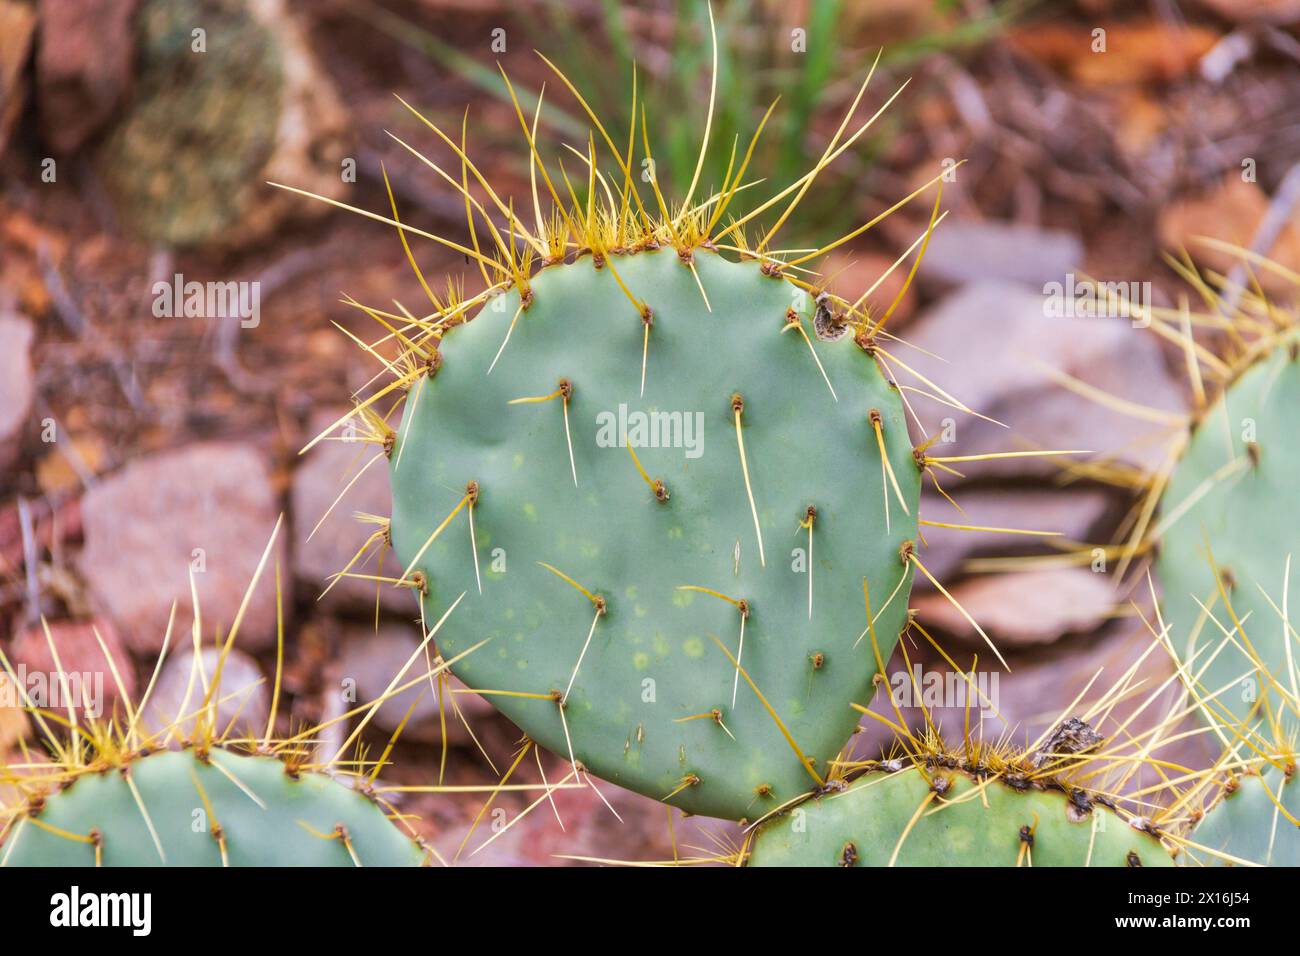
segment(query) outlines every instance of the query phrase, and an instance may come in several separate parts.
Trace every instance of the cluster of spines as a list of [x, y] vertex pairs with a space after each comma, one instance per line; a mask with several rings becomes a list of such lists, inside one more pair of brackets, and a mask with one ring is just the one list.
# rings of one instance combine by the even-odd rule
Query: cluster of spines
[[[282, 736], [275, 733], [280, 715], [285, 638], [282, 613], [278, 613], [276, 672], [265, 729], [237, 727], [238, 718], [219, 720], [217, 708], [223, 703], [222, 671], [235, 644], [243, 614], [239, 613], [226, 634], [217, 636], [220, 652], [213, 674], [203, 673], [197, 594], [191, 589], [196, 607], [191, 637], [194, 648], [189, 685], [193, 694], [166, 726], [145, 730], [145, 713], [162, 667], [173, 644], [172, 614], [151, 679], [138, 701], [130, 699], [121, 676], [127, 662], [115, 659], [100, 634], [94, 631], [108, 670], [116, 685], [122, 711], [91, 718], [84, 717], [74, 696], [64, 687], [65, 713], [45, 710], [29, 698], [10, 661], [0, 649], [0, 670], [20, 692], [25, 709], [35, 724], [44, 754], [39, 756], [22, 740], [22, 761], [0, 766], [0, 781], [15, 789], [18, 801], [0, 810], [0, 863], [6, 858], [5, 842], [25, 823], [64, 839], [93, 846], [99, 861], [103, 835], [93, 827], [81, 834], [48, 825], [40, 816], [51, 794], [65, 791], [80, 779], [119, 772], [130, 787], [131, 769], [139, 761], [171, 750], [189, 752], [198, 762], [211, 765], [215, 752], [279, 760], [287, 777], [328, 776], [372, 803], [432, 858], [446, 863], [393, 802], [395, 796], [408, 791], [437, 792], [452, 789], [481, 789], [495, 794], [497, 788], [448, 788], [438, 785], [410, 787], [387, 785], [379, 780], [412, 714], [413, 702], [377, 757], [370, 755], [360, 736], [384, 703], [410, 689], [428, 685], [441, 701], [453, 696], [447, 692], [448, 661], [426, 657], [426, 649], [437, 628], [424, 639], [381, 694], [319, 724], [301, 725]], [[215, 824], [210, 831], [224, 862], [228, 855], [227, 836], [213, 812], [206, 794], [195, 779], [196, 795]], [[243, 598], [245, 608], [265, 570], [281, 527], [278, 522]], [[354, 861], [358, 859], [345, 830], [316, 834], [340, 842]], [[47, 625], [44, 630], [55, 668], [62, 675], [58, 648]], [[132, 785], [132, 795], [149, 831], [153, 830], [148, 811]], [[352, 729], [340, 743], [335, 729], [353, 721]], [[277, 567], [277, 608], [283, 606]], [[157, 846], [160, 859], [166, 859], [163, 847]]]

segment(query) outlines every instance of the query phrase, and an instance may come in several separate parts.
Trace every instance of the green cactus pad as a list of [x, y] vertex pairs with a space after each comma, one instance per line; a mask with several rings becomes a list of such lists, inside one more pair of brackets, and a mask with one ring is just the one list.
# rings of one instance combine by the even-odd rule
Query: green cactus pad
[[1077, 790], [1068, 795], [1060, 789], [1015, 789], [1001, 779], [987, 778], [983, 786], [961, 770], [931, 770], [926, 776], [915, 765], [894, 772], [876, 771], [861, 777], [842, 791], [829, 791], [762, 825], [755, 834], [748, 866], [888, 866], [953, 866], [1172, 866], [1173, 859], [1155, 836], [1134, 828], [1118, 814]]
[[97, 846], [81, 838], [98, 834], [101, 866], [221, 866], [223, 843], [228, 866], [411, 866], [425, 862], [423, 849], [389, 820], [385, 812], [366, 796], [322, 774], [303, 771], [292, 777], [279, 760], [213, 749], [203, 761], [191, 750], [161, 752], [132, 761], [124, 770], [87, 771], [16, 820], [4, 845], [0, 845], [0, 862], [8, 866], [96, 866]]
[[1236, 777], [1218, 802], [1214, 804], [1191, 837], [1205, 850], [1191, 850], [1191, 855], [1200, 862], [1212, 864], [1231, 863], [1222, 854], [1247, 863], [1272, 866], [1300, 866], [1300, 827], [1288, 820], [1279, 805], [1293, 818], [1300, 819], [1300, 785], [1295, 782], [1294, 765], [1290, 774], [1270, 765], [1262, 774], [1252, 773]]
[[[1270, 603], [1282, 609], [1286, 566], [1289, 555], [1300, 561], [1300, 508], [1296, 508], [1296, 481], [1300, 460], [1296, 445], [1295, 410], [1300, 407], [1300, 367], [1293, 344], [1276, 348], [1242, 374], [1206, 414], [1172, 476], [1162, 500], [1162, 514], [1176, 516], [1159, 543], [1158, 572], [1164, 588], [1164, 612], [1172, 635], [1195, 636], [1195, 648], [1204, 648], [1200, 661], [1215, 657], [1200, 679], [1208, 694], [1220, 693], [1216, 699], [1238, 721], [1249, 721], [1267, 678], [1256, 670], [1284, 674], [1288, 663], [1282, 618]], [[1206, 617], [1201, 605], [1211, 609], [1223, 629], [1234, 630], [1233, 622], [1219, 595], [1207, 547], [1208, 542], [1237, 620], [1243, 622], [1249, 639], [1214, 650], [1224, 639], [1224, 631]], [[1293, 628], [1300, 615], [1292, 586], [1289, 619]]]
[[[730, 818], [756, 817], [813, 786], [811, 776], [755, 693], [737, 673], [713, 637], [737, 655], [742, 612], [732, 603], [682, 586], [707, 588], [749, 604], [741, 663], [820, 775], [859, 722], [849, 703], [869, 701], [877, 668], [866, 626], [862, 582], [868, 582], [880, 653], [887, 661], [904, 621], [912, 571], [899, 549], [915, 536], [920, 477], [898, 392], [851, 334], [834, 341], [815, 338], [811, 297], [783, 278], [699, 247], [693, 259], [709, 308], [688, 265], [670, 249], [615, 256], [599, 269], [590, 258], [545, 267], [530, 280], [530, 300], [503, 347], [520, 295], [507, 291], [443, 340], [438, 373], [413, 386], [390, 460], [394, 505], [391, 538], [402, 567], [425, 575], [424, 617], [432, 625], [463, 592], [466, 596], [435, 637], [446, 659], [491, 639], [452, 667], [470, 687], [566, 697], [563, 723], [556, 699], [495, 695], [489, 698], [533, 739], [556, 753], [573, 756], [596, 775], [690, 812]], [[703, 422], [699, 450], [641, 445], [634, 416], [646, 412], [678, 413], [683, 423]], [[740, 455], [732, 405], [741, 396], [743, 444], [763, 549], [762, 560]], [[876, 410], [907, 514], [885, 476], [871, 417]], [[652, 309], [643, 395], [641, 385], [645, 324], [617, 280]], [[808, 550], [807, 509], [814, 506], [811, 616], [808, 577], [793, 549]], [[478, 496], [425, 548], [429, 537], [462, 500], [473, 481]], [[662, 482], [666, 500], [642, 477], [627, 447], [616, 447], [625, 428], [649, 479]], [[835, 391], [834, 397], [802, 333], [787, 322], [793, 306]], [[570, 397], [511, 405], [511, 400], [554, 394], [563, 378], [573, 387]], [[593, 602], [544, 563], [603, 599], [604, 614], [596, 616]], [[471, 548], [467, 510], [473, 516], [478, 555]]]

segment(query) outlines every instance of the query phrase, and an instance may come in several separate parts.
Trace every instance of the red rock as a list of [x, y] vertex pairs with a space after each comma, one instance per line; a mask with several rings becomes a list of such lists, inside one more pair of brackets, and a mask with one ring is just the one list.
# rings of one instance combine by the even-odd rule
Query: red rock
[[[373, 628], [353, 627], [347, 630], [339, 660], [331, 671], [347, 693], [346, 706], [351, 707], [379, 698], [419, 646], [419, 625], [385, 623], [376, 633]], [[415, 700], [419, 699], [403, 732], [403, 739], [441, 741], [441, 724], [434, 677], [432, 688], [428, 680], [408, 688], [384, 702], [373, 717], [373, 725], [386, 732], [394, 732]], [[466, 720], [478, 734], [477, 722], [495, 713], [494, 709], [482, 696], [458, 692], [467, 689], [459, 679], [449, 676], [448, 687]], [[471, 737], [449, 701], [445, 710], [449, 744], [472, 745]], [[428, 671], [427, 662], [421, 653], [399, 683], [406, 684]], [[430, 659], [437, 653], [430, 647]]]
[[[29, 737], [30, 727], [19, 688], [4, 672], [0, 671], [0, 763], [3, 763], [3, 754], [8, 753], [19, 741]], [[6, 804], [0, 790], [0, 807]]]
[[[192, 616], [189, 579], [192, 566], [205, 639], [230, 628], [276, 522], [277, 504], [267, 468], [254, 446], [218, 442], [196, 444], [133, 462], [92, 488], [83, 499], [85, 547], [78, 563], [96, 599], [117, 622], [129, 648], [153, 654], [161, 647], [173, 601], [177, 608], [172, 640], [188, 637]], [[258, 650], [275, 643], [275, 566], [286, 562], [283, 530], [249, 603], [237, 640], [239, 647]]]
[[135, 44], [133, 19], [137, 0], [42, 0], [39, 8], [40, 30], [36, 64], [36, 89], [42, 135], [58, 155], [68, 155], [78, 150], [99, 131], [122, 103], [130, 85]]
[[4, 152], [8, 137], [23, 108], [27, 90], [25, 67], [36, 25], [36, 15], [28, 6], [9, 0], [0, 0], [0, 155]]
[[[112, 658], [126, 694], [133, 695], [136, 688], [136, 677], [133, 665], [114, 626], [106, 618], [92, 621], [48, 621], [50, 642], [41, 624], [27, 627], [16, 635], [9, 650], [11, 662], [36, 706], [60, 715], [65, 715], [64, 685], [60, 675], [67, 680], [67, 690], [85, 716], [109, 719], [116, 709], [119, 716], [125, 716], [125, 708], [120, 705], [121, 693], [113, 672], [95, 635], [96, 630]], [[57, 652], [61, 669], [56, 667], [49, 641]]]
[[[1108, 577], [1086, 568], [1055, 568], [1030, 571], [976, 575], [955, 585], [946, 585], [949, 592], [980, 625], [1005, 654], [1005, 646], [1051, 643], [1069, 634], [1088, 632], [1097, 627], [1115, 607], [1117, 599]], [[975, 642], [984, 647], [983, 640], [962, 614], [941, 594], [933, 592], [915, 597], [910, 603], [920, 621], [930, 630], [938, 629], [968, 643]]]
[[[545, 800], [499, 836], [495, 836], [518, 816], [509, 810], [485, 818], [460, 857], [460, 864], [486, 866], [558, 866], [579, 864], [574, 858], [628, 862], [672, 861], [674, 837], [681, 859], [715, 852], [714, 835], [738, 845], [744, 840], [739, 823], [700, 817], [685, 817], [673, 809], [671, 832], [667, 807], [658, 801], [627, 791], [607, 782], [592, 778], [593, 786], [552, 791], [554, 806]], [[435, 842], [436, 848], [449, 860], [455, 853], [477, 808], [472, 808], [470, 818]], [[568, 762], [550, 755], [544, 756], [548, 783], [555, 785], [569, 773]], [[531, 754], [527, 759], [534, 772], [528, 778], [537, 781], [536, 766]], [[532, 803], [543, 791], [527, 793], [527, 803]]]
[[[1054, 542], [1089, 542], [1094, 534], [1104, 533], [1105, 518], [1113, 502], [1113, 496], [1104, 489], [1081, 487], [1059, 488], [1032, 487], [1011, 489], [959, 488], [951, 492], [963, 511], [959, 512], [937, 494], [925, 494], [922, 500], [921, 513], [927, 519], [961, 525], [1060, 532], [1057, 538], [924, 527], [924, 543], [919, 552], [928, 570], [939, 580], [947, 582], [960, 572], [965, 561], [970, 558], [996, 555], [1049, 553]], [[921, 576], [914, 584], [914, 592], [929, 590], [928, 582]]]

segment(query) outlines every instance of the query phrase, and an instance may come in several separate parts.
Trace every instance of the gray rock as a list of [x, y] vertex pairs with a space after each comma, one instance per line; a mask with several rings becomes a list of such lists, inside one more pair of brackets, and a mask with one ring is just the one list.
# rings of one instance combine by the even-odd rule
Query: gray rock
[[[197, 719], [196, 713], [204, 703], [204, 685], [215, 678], [220, 655], [216, 648], [204, 647], [198, 659], [203, 675], [194, 666], [194, 654], [190, 648], [184, 647], [167, 658], [141, 721], [147, 730], [155, 732], [177, 726], [176, 737], [183, 737], [193, 733]], [[257, 662], [247, 654], [233, 648], [227, 654], [220, 676], [220, 686], [214, 696], [217, 702], [217, 734], [223, 733], [229, 727], [231, 736], [260, 736], [264, 733], [269, 714], [270, 690]]]
[[[321, 518], [347, 484], [374, 455], [381, 453], [371, 444], [322, 441], [303, 457], [294, 473], [291, 500], [293, 535], [293, 567], [296, 578], [320, 592], [327, 588], [329, 577], [344, 568], [375, 527], [357, 521], [354, 516], [357, 512], [388, 516], [392, 511], [387, 462], [382, 458], [369, 466], [322, 523]], [[378, 586], [373, 582], [350, 578], [339, 581], [322, 600], [323, 606], [373, 610], [377, 592], [383, 609], [415, 618], [419, 612], [413, 589]], [[313, 437], [337, 419], [338, 414], [318, 416], [310, 425]], [[393, 577], [401, 572], [392, 551], [386, 555], [385, 572]], [[353, 568], [360, 573], [375, 573], [375, 565], [372, 561]]]
[[[1049, 317], [1043, 293], [1005, 282], [980, 282], [950, 294], [913, 323], [906, 338], [916, 349], [896, 344], [889, 350], [974, 410], [1007, 425], [1006, 429], [912, 393], [910, 399], [930, 437], [944, 431], [946, 419], [955, 427], [955, 441], [935, 445], [931, 455], [963, 455], [1002, 451], [1077, 449], [1107, 454], [1122, 462], [1152, 470], [1164, 460], [1171, 426], [1135, 417], [1107, 407], [1060, 384], [1052, 373], [1065, 373], [1106, 394], [1165, 412], [1186, 413], [1186, 393], [1167, 369], [1156, 336], [1123, 318]], [[967, 476], [1049, 476], [1061, 473], [1059, 465], [1046, 457], [958, 463], [955, 467]], [[895, 370], [904, 384], [912, 381], [905, 371]], [[1071, 460], [1086, 461], [1089, 456], [1072, 456]]]
[[[352, 627], [345, 633], [340, 657], [332, 671], [349, 697], [349, 706], [365, 703], [381, 696], [418, 647], [421, 633], [418, 625], [382, 624], [377, 632], [372, 628]], [[441, 740], [436, 678], [412, 686], [384, 702], [372, 719], [373, 725], [386, 732], [392, 732], [399, 726], [408, 708], [417, 700], [402, 736], [424, 740]], [[482, 696], [458, 692], [466, 689], [463, 683], [451, 675], [447, 687], [454, 693], [455, 701], [471, 726], [494, 710]], [[449, 700], [446, 707], [448, 742], [455, 744], [471, 743], [470, 737]], [[399, 682], [400, 687], [430, 670], [422, 653]], [[437, 654], [431, 642], [428, 649], [430, 661]]]
[[[177, 609], [172, 641], [188, 637], [192, 618], [189, 578], [193, 567], [204, 639], [230, 628], [275, 524], [278, 507], [267, 469], [258, 451], [251, 445], [218, 442], [197, 444], [134, 461], [87, 492], [81, 505], [86, 539], [79, 566], [95, 597], [119, 626], [129, 648], [153, 654], [161, 647], [173, 601]], [[240, 626], [237, 646], [259, 651], [275, 644], [275, 566], [285, 561], [285, 534], [282, 530]]]
[[1020, 283], [1038, 290], [1049, 281], [1062, 281], [1065, 274], [1081, 267], [1085, 256], [1082, 241], [1072, 233], [995, 221], [947, 220], [936, 229], [929, 243], [919, 275], [927, 281], [958, 285], [984, 280], [997, 280]]
[[21, 438], [30, 413], [34, 392], [34, 380], [30, 354], [34, 333], [32, 323], [24, 317], [0, 312], [0, 467], [10, 467], [21, 455]]

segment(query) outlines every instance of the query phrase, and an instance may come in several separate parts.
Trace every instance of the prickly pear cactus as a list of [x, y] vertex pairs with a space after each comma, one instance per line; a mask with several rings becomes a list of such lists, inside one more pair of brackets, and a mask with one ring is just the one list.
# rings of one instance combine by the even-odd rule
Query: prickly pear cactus
[[[472, 687], [504, 692], [489, 698], [538, 742], [607, 779], [696, 813], [733, 818], [756, 815], [809, 788], [852, 733], [859, 717], [848, 703], [870, 699], [876, 663], [866, 626], [863, 580], [873, 601], [880, 655], [888, 660], [906, 615], [920, 478], [898, 391], [851, 334], [830, 342], [814, 340], [812, 297], [755, 261], [730, 261], [712, 250], [698, 248], [689, 263], [669, 248], [549, 266], [531, 278], [522, 312], [518, 290], [509, 290], [441, 342], [438, 368], [404, 414], [389, 461], [393, 492], [392, 542], [401, 565], [422, 582], [425, 620], [437, 621], [461, 594], [465, 600], [437, 631], [439, 650], [447, 659], [490, 639], [452, 668]], [[644, 317], [632, 309], [621, 285], [645, 303]]]
[[1237, 863], [1273, 866], [1300, 866], [1300, 816], [1300, 784], [1296, 784], [1296, 763], [1293, 755], [1285, 759], [1283, 767], [1267, 764], [1242, 774], [1233, 774], [1222, 787], [1220, 795], [1193, 833], [1192, 838], [1198, 846], [1190, 852], [1192, 856], [1206, 863], [1231, 865]]
[[1028, 782], [1025, 776], [973, 776], [965, 770], [912, 765], [897, 769], [887, 768], [865, 774], [846, 788], [825, 793], [763, 824], [755, 833], [748, 866], [1169, 866], [1173, 859], [1156, 835], [1136, 828], [1096, 796], [1082, 789], [1046, 787]]
[[[1300, 362], [1297, 358], [1298, 336], [1294, 333], [1245, 370], [1202, 418], [1173, 473], [1160, 505], [1166, 528], [1160, 538], [1157, 569], [1164, 589], [1164, 612], [1172, 634], [1191, 643], [1190, 652], [1201, 650], [1208, 667], [1200, 681], [1217, 695], [1216, 704], [1239, 722], [1255, 717], [1268, 674], [1281, 673], [1288, 663], [1287, 646], [1294, 638], [1284, 633], [1284, 602], [1293, 600], [1287, 617], [1293, 629], [1299, 613], [1286, 581], [1292, 555], [1300, 557], [1300, 511], [1296, 505], [1295, 409], [1300, 408]], [[1249, 619], [1249, 638], [1217, 648], [1225, 634]]]
[[[897, 264], [914, 255], [903, 289], [909, 285], [940, 214], [942, 173], [863, 225], [817, 249], [779, 249], [771, 242], [823, 170], [872, 126], [873, 116], [849, 132], [871, 74], [812, 170], [738, 217], [725, 215], [737, 191], [759, 185], [746, 170], [767, 116], [742, 154], [739, 141], [715, 191], [703, 185], [715, 97], [711, 94], [695, 173], [681, 200], [664, 198], [644, 124], [619, 145], [566, 76], [552, 68], [592, 121], [585, 147], [548, 160], [508, 78], [504, 79], [526, 142], [532, 195], [522, 202], [499, 194], [475, 166], [465, 144], [407, 106], [459, 159], [459, 178], [399, 139], [465, 200], [468, 245], [402, 223], [390, 189], [391, 218], [285, 186], [394, 226], [432, 310], [421, 316], [400, 302], [396, 312], [348, 300], [384, 329], [365, 350], [384, 365], [374, 384], [353, 395], [356, 407], [306, 446], [338, 435], [378, 445], [389, 461], [393, 517], [358, 516], [378, 527], [340, 574], [418, 590], [424, 626], [452, 670], [546, 748], [569, 757], [575, 776], [587, 771], [689, 812], [735, 819], [754, 818], [824, 782], [859, 720], [850, 703], [868, 703], [905, 621], [913, 570], [929, 574], [917, 552], [919, 484], [974, 456], [929, 456], [940, 436], [908, 435], [903, 387], [966, 414], [979, 414], [906, 365], [884, 327], [903, 293], [880, 312], [866, 287], [852, 303], [825, 290], [814, 262], [933, 187], [929, 226]], [[452, 249], [481, 274], [487, 287], [467, 298], [454, 282], [435, 294], [410, 248], [410, 234]], [[390, 545], [402, 570], [383, 572]], [[1073, 455], [1037, 450], [997, 455]], [[583, 164], [575, 183], [565, 164]]]
[[31, 803], [13, 823], [0, 855], [0, 863], [9, 866], [406, 866], [423, 864], [426, 854], [419, 845], [390, 821], [385, 811], [364, 794], [318, 772], [292, 772], [279, 760], [215, 749], [200, 757], [194, 750], [157, 752], [109, 771], [80, 773], [66, 788]]
[[[275, 736], [284, 661], [283, 614], [279, 614], [276, 687], [264, 729], [255, 738], [221, 710], [227, 665], [243, 616], [240, 612], [214, 655], [192, 654], [186, 695], [175, 720], [159, 728], [143, 718], [153, 682], [140, 700], [130, 701], [119, 676], [131, 662], [116, 660], [105, 643], [99, 643], [120, 695], [114, 710], [106, 714], [77, 706], [65, 685], [67, 709], [57, 713], [42, 708], [27, 693], [1, 648], [0, 671], [18, 689], [43, 749], [11, 767], [0, 755], [0, 784], [13, 795], [0, 810], [0, 866], [396, 866], [419, 865], [437, 854], [418, 839], [410, 818], [399, 814], [390, 801], [401, 798], [379, 780], [399, 736], [394, 734], [378, 761], [368, 757], [360, 735], [376, 711], [392, 696], [439, 677], [442, 667], [406, 678], [414, 657], [395, 675], [386, 693], [324, 725], [305, 728], [288, 738]], [[245, 607], [268, 563], [281, 527], [278, 522], [244, 597]], [[326, 729], [356, 717], [352, 733], [340, 743]], [[61, 659], [52, 633], [45, 629], [52, 659]], [[171, 635], [169, 630], [157, 668], [161, 667]], [[192, 611], [196, 622], [203, 618], [197, 602]], [[277, 574], [277, 605], [283, 604]], [[197, 622], [191, 637], [199, 643]]]

